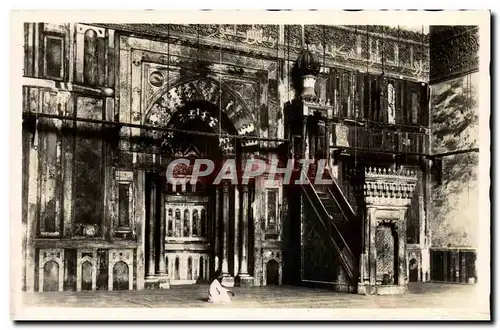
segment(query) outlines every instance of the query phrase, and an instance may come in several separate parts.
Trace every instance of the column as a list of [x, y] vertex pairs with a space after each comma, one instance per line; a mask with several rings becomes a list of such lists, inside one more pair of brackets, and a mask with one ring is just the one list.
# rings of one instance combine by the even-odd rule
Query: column
[[318, 122], [318, 128], [317, 149], [319, 152], [319, 158], [324, 159], [326, 158], [326, 151], [328, 150], [326, 140], [326, 123], [323, 119], [323, 117], [321, 117], [321, 118]]
[[364, 260], [365, 260], [366, 247], [365, 242], [366, 238], [364, 237], [367, 235], [365, 227], [366, 227], [367, 217], [361, 213], [360, 212], [362, 226], [361, 229], [361, 247], [362, 245], [359, 261], [359, 265], [358, 269], [359, 269], [358, 291], [359, 293], [360, 291], [359, 287], [365, 283], [366, 271], [365, 264]]
[[241, 262], [239, 272], [239, 276], [248, 276], [248, 185], [243, 185], [242, 190], [242, 234], [241, 241], [242, 239], [241, 246]]
[[376, 245], [376, 238], [375, 236], [377, 227], [377, 223], [375, 215], [375, 209], [369, 207], [368, 211], [369, 231], [369, 260], [368, 264], [369, 270], [370, 285], [374, 286], [376, 283], [376, 260], [377, 256]]
[[233, 275], [237, 275], [239, 271], [239, 232], [240, 210], [240, 190], [238, 185], [237, 184], [234, 188], [234, 200], [235, 204], [234, 211], [234, 268]]
[[364, 215], [364, 219], [363, 228], [364, 230], [362, 238], [364, 240], [363, 245], [363, 250], [362, 259], [364, 270], [364, 276], [361, 281], [370, 283], [370, 270], [368, 262], [370, 260], [369, 253], [370, 255], [371, 245], [370, 237], [371, 233], [371, 216], [372, 218], [371, 212], [372, 212], [370, 208], [367, 208], [366, 212]]
[[443, 252], [443, 281], [446, 282], [448, 281], [448, 251], [446, 250], [444, 251]]
[[[26, 241], [26, 264], [23, 266], [26, 267], [26, 292], [35, 292], [35, 281], [38, 279], [35, 277], [36, 259], [36, 249], [34, 244], [37, 230], [37, 209], [39, 194], [38, 195], [39, 179], [40, 175], [38, 169], [39, 163], [37, 146], [29, 146], [29, 169], [28, 192], [28, 205], [27, 218]], [[30, 138], [34, 134], [36, 132], [30, 132]]]
[[455, 263], [454, 268], [454, 282], [460, 282], [460, 256], [459, 251], [454, 251], [454, 259]]
[[448, 270], [449, 268], [449, 275], [448, 279], [450, 282], [454, 282], [455, 274], [455, 253], [453, 250], [449, 252], [449, 265]]
[[407, 260], [406, 251], [406, 227], [404, 224], [404, 214], [402, 211], [402, 216], [400, 219], [400, 223], [398, 227], [398, 264], [397, 262], [398, 270], [398, 286], [403, 286], [407, 285], [407, 281], [408, 275], [407, 277], [408, 268], [406, 265], [406, 258]]
[[324, 144], [325, 142], [324, 149], [324, 154], [327, 160], [327, 165], [329, 170], [331, 170], [330, 165], [331, 164], [330, 161], [331, 160], [330, 153], [330, 140], [331, 140], [330, 136], [331, 132], [330, 128], [331, 124], [328, 120], [328, 117], [325, 121], [325, 131]]
[[422, 247], [426, 246], [425, 245], [425, 221], [426, 221], [425, 217], [424, 196], [421, 195], [422, 193], [420, 189], [418, 191], [419, 196], [418, 199], [418, 205], [419, 213], [418, 211], [419, 217], [419, 245]]
[[[188, 231], [189, 237], [193, 237], [193, 214], [194, 208], [189, 208], [188, 206], [189, 216], [189, 233]], [[199, 216], [201, 216], [201, 213], [199, 213]]]
[[153, 276], [155, 273], [155, 264], [154, 241], [155, 222], [156, 214], [156, 185], [154, 181], [150, 183], [149, 191], [150, 195], [150, 201], [149, 208], [150, 206], [149, 221], [149, 233], [148, 256], [148, 273], [147, 271], [148, 276]]
[[137, 230], [137, 247], [135, 259], [136, 265], [136, 282], [135, 286], [138, 291], [144, 289], [146, 272], [145, 271], [146, 266], [145, 249], [145, 243], [146, 239], [145, 232], [147, 224], [146, 223], [146, 202], [145, 198], [147, 191], [147, 189], [144, 170], [138, 170], [135, 182], [134, 183], [134, 199], [137, 203], [135, 209], [134, 216], [134, 220]]
[[460, 252], [460, 262], [461, 266], [460, 271], [460, 282], [466, 283], [467, 281], [466, 270], [467, 272], [466, 263], [466, 253], [464, 252]]
[[303, 159], [309, 158], [308, 145], [307, 126], [307, 116], [303, 116], [302, 131], [302, 155], [301, 155]]
[[309, 141], [309, 148], [310, 152], [309, 157], [311, 159], [315, 159], [316, 150], [318, 137], [318, 127], [317, 121], [315, 117], [312, 117], [313, 121], [311, 123], [311, 128], [308, 135]]
[[223, 227], [222, 262], [222, 274], [227, 276], [229, 272], [228, 267], [228, 238], [229, 232], [228, 228], [229, 220], [229, 187], [228, 182], [223, 182]]
[[217, 185], [215, 188], [215, 205], [214, 236], [214, 271], [217, 272], [220, 270], [220, 256], [219, 258], [220, 248], [219, 238], [220, 232], [219, 228], [220, 214], [220, 193], [219, 188]]
[[[159, 229], [160, 233], [159, 260], [159, 274], [162, 275], [166, 275], [166, 271], [165, 250], [165, 209], [164, 205], [163, 198], [160, 198], [160, 224]], [[161, 197], [164, 194], [160, 194]]]
[[175, 234], [177, 229], [176, 229], [175, 212], [175, 208], [172, 208], [172, 237], [174, 237], [177, 235]]

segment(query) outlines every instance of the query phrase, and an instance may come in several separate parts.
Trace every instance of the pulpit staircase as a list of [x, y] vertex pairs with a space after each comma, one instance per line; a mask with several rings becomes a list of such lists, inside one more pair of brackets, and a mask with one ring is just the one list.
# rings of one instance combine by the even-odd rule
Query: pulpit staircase
[[[342, 265], [351, 285], [356, 286], [358, 279], [358, 258], [353, 252], [353, 248], [360, 239], [360, 235], [351, 230], [353, 224], [357, 222], [358, 216], [351, 206], [341, 189], [341, 188], [334, 178], [332, 185], [314, 185], [308, 175], [302, 172], [302, 175], [307, 178], [306, 183], [301, 186], [305, 197], [314, 211], [321, 227], [326, 235], [325, 237], [332, 245], [338, 254]], [[330, 176], [327, 170], [325, 174]]]

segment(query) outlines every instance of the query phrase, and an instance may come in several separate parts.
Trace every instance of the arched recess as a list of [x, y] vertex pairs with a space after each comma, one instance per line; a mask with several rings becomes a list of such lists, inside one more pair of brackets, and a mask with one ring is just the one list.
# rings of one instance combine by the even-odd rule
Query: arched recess
[[64, 249], [40, 249], [39, 254], [38, 273], [38, 290], [43, 292], [44, 291], [63, 291], [64, 287]]
[[60, 281], [59, 274], [61, 270], [57, 261], [49, 260], [44, 264], [43, 269], [43, 283], [42, 290], [43, 292], [52, 291], [59, 291], [59, 285]]
[[128, 264], [122, 261], [119, 261], [114, 264], [113, 269], [113, 290], [129, 290], [129, 274], [130, 270]]
[[274, 259], [271, 259], [267, 261], [266, 266], [266, 270], [265, 274], [266, 278], [266, 285], [279, 285], [280, 283], [280, 279], [279, 281], [280, 276], [280, 272], [279, 270], [280, 266], [278, 261]]
[[205, 279], [204, 272], [205, 268], [204, 270], [204, 260], [203, 256], [200, 256], [199, 263], [199, 277], [198, 279], [204, 280]]
[[179, 280], [180, 278], [180, 260], [178, 256], [175, 258], [174, 271], [174, 279]]
[[188, 280], [192, 280], [193, 278], [193, 261], [191, 255], [189, 258], [188, 256], [187, 267], [187, 278]]
[[80, 288], [82, 290], [93, 290], [94, 288], [94, 280], [93, 267], [92, 263], [88, 261], [84, 261], [81, 265], [81, 269]]
[[[151, 102], [145, 108], [143, 122], [146, 125], [161, 127], [172, 127], [172, 120], [180, 109], [191, 108], [184, 116], [191, 119], [197, 117], [207, 122], [209, 126], [216, 129], [220, 126], [223, 134], [235, 134], [248, 137], [258, 137], [258, 118], [255, 111], [251, 111], [247, 106], [240, 95], [225, 84], [208, 77], [193, 77], [181, 79], [166, 85], [153, 97]], [[147, 132], [155, 138], [161, 138], [167, 135], [160, 132]], [[255, 144], [255, 141], [245, 140], [245, 145]], [[225, 141], [220, 141], [222, 150]]]

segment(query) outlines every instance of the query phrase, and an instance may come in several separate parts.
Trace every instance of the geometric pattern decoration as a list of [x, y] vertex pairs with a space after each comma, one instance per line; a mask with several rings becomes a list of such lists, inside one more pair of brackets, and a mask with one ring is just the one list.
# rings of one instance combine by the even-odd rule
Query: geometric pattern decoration
[[[312, 218], [311, 216], [304, 216], [302, 219], [302, 268], [301, 266], [302, 280], [317, 281], [333, 283], [336, 279], [336, 271], [335, 258], [336, 252], [331, 249], [324, 236], [319, 234], [314, 225], [317, 220]], [[312, 215], [312, 211], [307, 207], [305, 211], [308, 215]]]
[[38, 288], [40, 292], [49, 291], [63, 291], [64, 283], [64, 249], [40, 249], [39, 254], [39, 286]]
[[117, 289], [128, 290], [133, 290], [133, 268], [134, 264], [133, 259], [134, 254], [132, 249], [110, 249], [109, 252], [108, 275], [108, 290], [112, 291]]
[[[238, 135], [249, 137], [257, 136], [256, 128], [257, 120], [242, 102], [241, 97], [227, 87], [220, 88], [220, 83], [210, 78], [199, 78], [195, 80], [184, 81], [172, 86], [167, 90], [156, 100], [146, 112], [143, 124], [158, 127], [171, 128], [171, 121], [178, 110], [191, 104], [199, 104], [205, 102], [217, 109], [219, 111], [208, 111], [201, 106], [197, 106], [182, 114], [179, 119], [183, 121], [199, 119], [207, 123], [216, 134], [221, 127], [221, 134], [234, 134], [229, 127], [233, 126]], [[153, 131], [146, 133], [155, 138], [173, 138], [174, 132], [165, 132]], [[229, 139], [220, 138], [220, 146], [224, 150], [229, 147], [227, 144]], [[255, 144], [254, 140], [242, 140], [242, 145]], [[223, 116], [218, 115], [220, 110]]]
[[387, 225], [380, 225], [376, 231], [376, 247], [377, 251], [376, 270], [376, 279], [380, 284], [385, 285], [390, 285], [394, 284], [394, 277], [395, 271], [394, 267], [395, 255], [395, 237], [392, 230], [391, 226]]

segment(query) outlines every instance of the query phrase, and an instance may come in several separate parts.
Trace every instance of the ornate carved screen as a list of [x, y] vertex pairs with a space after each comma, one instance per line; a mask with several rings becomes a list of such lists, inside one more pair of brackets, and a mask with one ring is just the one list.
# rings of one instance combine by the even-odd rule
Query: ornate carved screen
[[208, 280], [210, 265], [210, 253], [208, 215], [208, 199], [206, 196], [184, 195], [167, 195], [165, 198], [164, 208], [165, 215], [163, 221], [165, 221], [166, 237], [165, 255], [167, 268], [171, 284], [191, 284], [200, 281]]

